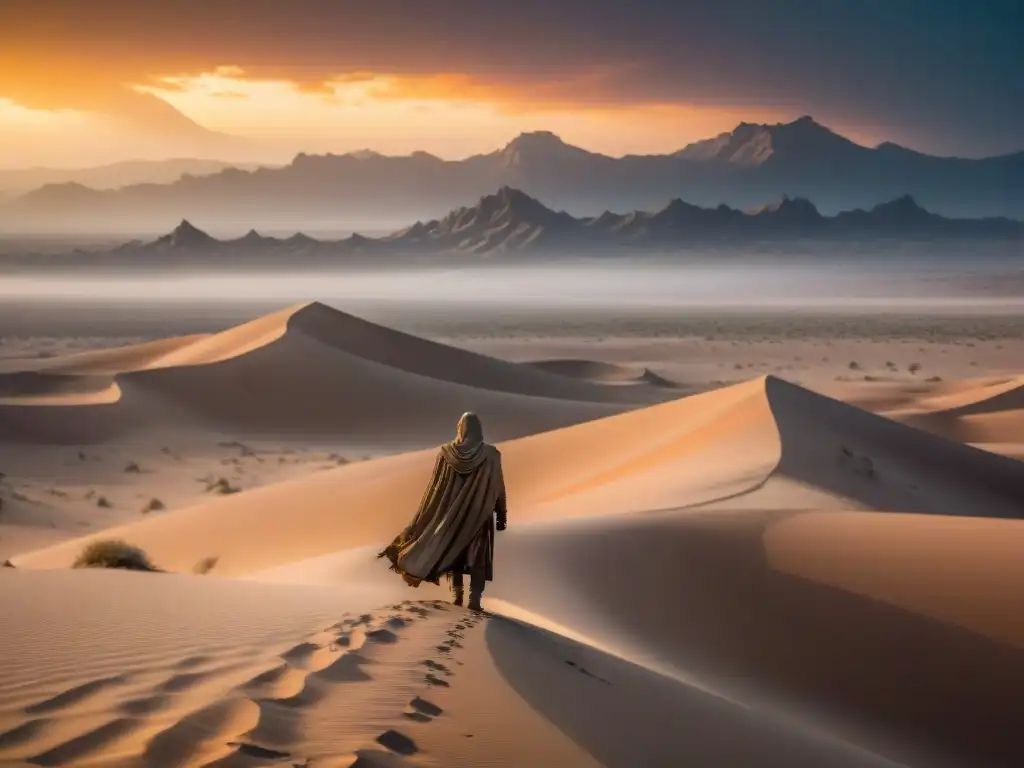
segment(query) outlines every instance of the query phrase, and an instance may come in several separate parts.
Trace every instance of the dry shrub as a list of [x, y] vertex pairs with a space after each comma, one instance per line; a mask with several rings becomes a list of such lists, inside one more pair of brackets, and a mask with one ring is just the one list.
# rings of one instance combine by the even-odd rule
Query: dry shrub
[[160, 571], [151, 562], [147, 554], [142, 550], [121, 540], [101, 540], [93, 542], [86, 547], [74, 562], [73, 568], [107, 568], [154, 572]]

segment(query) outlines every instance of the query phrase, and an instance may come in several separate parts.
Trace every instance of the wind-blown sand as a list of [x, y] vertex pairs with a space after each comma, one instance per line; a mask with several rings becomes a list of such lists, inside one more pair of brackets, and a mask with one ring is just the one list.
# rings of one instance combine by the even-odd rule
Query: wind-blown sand
[[[690, 396], [646, 367], [561, 358], [530, 365], [505, 361], [410, 337], [318, 305], [307, 304], [221, 333], [52, 358], [7, 360], [0, 371], [0, 457], [13, 468], [0, 485], [0, 540], [20, 531], [13, 569], [0, 569], [0, 763], [19, 765], [206, 765], [1013, 766], [1024, 760], [1017, 733], [1024, 714], [1024, 465], [1017, 461], [1022, 380], [990, 377], [966, 382], [836, 383], [811, 390], [768, 375]], [[486, 616], [451, 607], [442, 587], [407, 588], [372, 555], [409, 520], [440, 443], [466, 409], [476, 409], [503, 453], [511, 524], [498, 540], [496, 580], [485, 593]], [[86, 542], [111, 537], [142, 547], [164, 574], [67, 569]], [[159, 487], [170, 503], [143, 514], [122, 499]], [[89, 483], [119, 502], [101, 509], [82, 492]], [[241, 493], [217, 493], [215, 473], [224, 472]], [[63, 541], [88, 511], [101, 518]]]

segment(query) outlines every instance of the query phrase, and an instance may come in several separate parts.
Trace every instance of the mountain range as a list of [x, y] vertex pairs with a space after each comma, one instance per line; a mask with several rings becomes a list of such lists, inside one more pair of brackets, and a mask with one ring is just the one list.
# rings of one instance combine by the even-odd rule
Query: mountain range
[[[293, 266], [306, 262], [334, 261], [340, 258], [354, 264], [366, 256], [373, 264], [401, 263], [403, 256], [455, 254], [491, 256], [506, 254], [569, 254], [584, 255], [646, 252], [679, 252], [711, 243], [846, 239], [860, 241], [884, 238], [905, 241], [929, 241], [956, 238], [1003, 241], [1024, 245], [1024, 222], [1003, 218], [965, 219], [948, 218], [925, 210], [909, 195], [865, 209], [857, 209], [825, 217], [808, 199], [784, 197], [774, 204], [744, 211], [723, 205], [708, 209], [675, 199], [655, 211], [618, 214], [607, 211], [595, 217], [577, 218], [565, 212], [552, 210], [520, 190], [504, 186], [471, 206], [456, 208], [443, 217], [416, 224], [377, 238], [356, 234], [337, 240], [321, 240], [299, 233], [287, 238], [266, 237], [253, 230], [241, 238], [219, 240], [185, 220], [169, 233], [151, 241], [134, 240], [99, 254], [76, 251], [71, 257], [88, 255], [125, 266], [239, 265], [252, 263]], [[59, 258], [49, 264], [68, 264], [67, 258]], [[380, 262], [378, 257], [395, 257], [391, 262]]]
[[872, 148], [852, 142], [806, 116], [789, 123], [770, 125], [742, 123], [732, 131], [666, 155], [611, 157], [571, 146], [549, 131], [523, 134], [498, 151], [451, 162], [423, 152], [394, 158], [367, 151], [338, 155], [299, 155], [285, 167], [248, 169], [228, 168], [208, 175], [184, 177], [169, 184], [141, 184], [103, 191], [78, 184], [50, 184], [0, 206], [0, 228], [27, 231], [41, 227], [80, 231], [129, 231], [158, 231], [184, 216], [209, 228], [241, 230], [255, 220], [268, 229], [339, 231], [391, 229], [406, 220], [438, 218], [461, 202], [503, 186], [515, 187], [553, 207], [582, 217], [603, 210], [650, 209], [667, 199], [682, 198], [701, 206], [729, 205], [743, 209], [783, 195], [813, 199], [828, 214], [910, 194], [928, 209], [947, 216], [1024, 216], [1024, 153], [981, 159], [932, 157], [888, 142]]
[[[38, 167], [19, 169], [0, 169], [0, 195], [9, 196], [22, 195], [42, 187], [78, 185], [96, 190], [110, 190], [132, 185], [147, 184], [171, 184], [186, 175], [199, 176], [210, 175], [234, 166], [224, 161], [195, 158], [182, 158], [155, 161], [143, 160], [127, 161], [83, 168], [56, 168]], [[240, 166], [250, 170], [258, 166]]]

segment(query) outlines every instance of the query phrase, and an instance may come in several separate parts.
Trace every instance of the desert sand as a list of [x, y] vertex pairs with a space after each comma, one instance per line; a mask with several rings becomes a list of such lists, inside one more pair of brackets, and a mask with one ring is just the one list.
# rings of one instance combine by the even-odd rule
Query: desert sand
[[[0, 364], [0, 553], [14, 567], [0, 569], [0, 761], [3, 765], [204, 766], [1014, 766], [1024, 763], [1018, 727], [1024, 716], [1024, 416], [1024, 377], [1011, 366], [1021, 342], [992, 339], [957, 356], [889, 340], [851, 369], [842, 340], [826, 354], [811, 341], [792, 341], [772, 353], [795, 363], [750, 367], [751, 348], [718, 339], [692, 360], [685, 340], [428, 341], [316, 304], [296, 306], [226, 330], [45, 356], [7, 355]], [[409, 520], [437, 451], [464, 410], [476, 410], [503, 453], [510, 512], [481, 615], [453, 607], [443, 587], [408, 588], [373, 555]], [[119, 538], [144, 550], [162, 573], [70, 568], [89, 541]]]

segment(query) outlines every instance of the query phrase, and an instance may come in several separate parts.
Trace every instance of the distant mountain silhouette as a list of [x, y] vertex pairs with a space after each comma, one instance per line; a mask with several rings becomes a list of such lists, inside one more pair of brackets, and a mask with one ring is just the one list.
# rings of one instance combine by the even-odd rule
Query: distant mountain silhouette
[[565, 213], [552, 211], [533, 198], [516, 189], [505, 186], [495, 194], [484, 196], [474, 207], [461, 207], [441, 219], [424, 224], [419, 222], [411, 227], [385, 238], [386, 242], [429, 249], [479, 251], [489, 251], [497, 249], [514, 250], [524, 248], [556, 247], [560, 239], [575, 232], [578, 220]]
[[20, 195], [45, 186], [75, 186], [98, 190], [111, 189], [140, 184], [167, 184], [175, 181], [186, 175], [209, 175], [231, 167], [230, 163], [214, 160], [183, 158], [157, 161], [129, 161], [85, 168], [66, 169], [52, 168], [35, 168], [0, 170], [0, 192]]
[[340, 155], [299, 155], [286, 167], [246, 171], [230, 169], [202, 177], [187, 177], [170, 184], [144, 184], [113, 191], [45, 187], [0, 206], [0, 226], [60, 221], [65, 228], [105, 221], [132, 222], [136, 229], [161, 228], [182, 217], [223, 228], [242, 228], [257, 220], [272, 229], [390, 229], [409, 219], [437, 219], [463, 202], [504, 186], [514, 187], [552, 207], [581, 217], [602, 210], [653, 209], [667, 199], [679, 198], [707, 208], [722, 203], [741, 209], [784, 196], [814, 200], [821, 212], [834, 213], [909, 194], [932, 211], [949, 216], [1024, 216], [1024, 153], [976, 160], [928, 156], [887, 142], [873, 149], [854, 143], [806, 116], [790, 123], [769, 125], [743, 123], [729, 133], [690, 145], [672, 154], [613, 158], [571, 146], [549, 131], [523, 134], [498, 151], [450, 162], [421, 151], [399, 158], [366, 151]]
[[1024, 223], [1004, 218], [954, 219], [928, 212], [907, 195], [865, 210], [860, 209], [824, 217], [808, 199], [784, 197], [776, 203], [744, 211], [722, 205], [708, 209], [676, 199], [654, 212], [604, 213], [595, 217], [579, 218], [549, 209], [534, 198], [515, 188], [505, 187], [483, 197], [473, 206], [457, 208], [441, 218], [418, 223], [379, 238], [356, 234], [342, 240], [319, 240], [300, 233], [286, 239], [265, 237], [254, 231], [233, 240], [218, 240], [184, 220], [171, 232], [150, 242], [132, 241], [106, 254], [127, 258], [126, 263], [151, 265], [164, 258], [173, 264], [195, 263], [214, 264], [220, 255], [229, 256], [231, 263], [297, 264], [300, 257], [332, 261], [367, 255], [378, 265], [387, 265], [387, 257], [423, 256], [461, 253], [483, 255], [585, 253], [627, 254], [651, 248], [666, 253], [704, 245], [711, 241], [736, 243], [807, 238], [861, 240], [878, 238], [938, 240], [950, 238], [997, 239], [1024, 244]]

